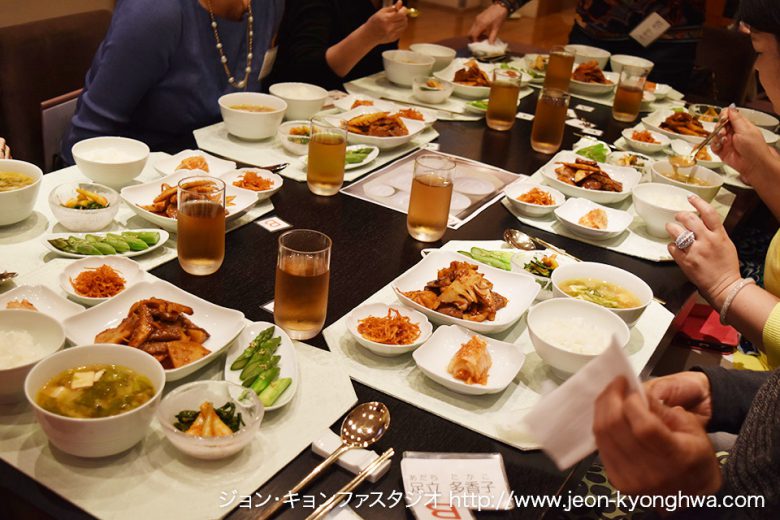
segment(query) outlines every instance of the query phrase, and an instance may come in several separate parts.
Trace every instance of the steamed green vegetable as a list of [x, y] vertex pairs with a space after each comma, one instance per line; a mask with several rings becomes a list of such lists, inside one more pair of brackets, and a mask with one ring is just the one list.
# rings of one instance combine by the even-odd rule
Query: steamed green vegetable
[[261, 401], [265, 407], [271, 406], [290, 385], [293, 380], [290, 378], [282, 378], [274, 381], [264, 390], [263, 390], [259, 396]]
[[359, 149], [351, 150], [347, 150], [345, 157], [345, 164], [357, 164], [362, 162], [370, 155], [373, 150], [372, 148], [361, 148]]
[[230, 371], [241, 371], [239, 377], [243, 386], [251, 389], [258, 395], [265, 406], [272, 406], [290, 384], [290, 378], [279, 379], [281, 356], [275, 354], [281, 343], [281, 336], [273, 336], [276, 327], [270, 327], [260, 332], [241, 354], [230, 364]]
[[143, 251], [158, 243], [160, 239], [160, 233], [155, 231], [131, 232], [126, 231], [119, 234], [115, 233], [97, 234], [86, 234], [83, 238], [72, 236], [65, 238], [58, 238], [49, 240], [50, 244], [58, 250], [69, 253], [85, 255], [112, 255], [125, 253], [131, 251]]
[[609, 150], [603, 143], [599, 143], [594, 145], [577, 150], [576, 154], [580, 155], [594, 161], [602, 163], [606, 161]]
[[470, 106], [479, 110], [481, 110], [486, 111], [488, 106], [488, 100], [486, 99], [484, 100], [476, 100], [466, 103]]
[[507, 271], [511, 271], [511, 259], [514, 253], [511, 251], [492, 251], [483, 249], [473, 246], [469, 252], [463, 251], [458, 252], [462, 254], [482, 263]]

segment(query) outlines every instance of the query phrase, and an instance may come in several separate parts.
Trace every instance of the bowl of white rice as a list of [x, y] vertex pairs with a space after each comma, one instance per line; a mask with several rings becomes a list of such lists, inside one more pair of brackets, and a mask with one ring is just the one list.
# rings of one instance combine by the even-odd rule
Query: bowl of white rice
[[616, 340], [621, 347], [627, 346], [630, 336], [630, 332], [625, 322], [606, 308], [581, 300], [562, 298], [554, 298], [535, 305], [528, 311], [527, 322], [530, 338], [537, 353], [558, 377], [567, 378], [602, 353]]
[[36, 311], [20, 310], [0, 310], [0, 403], [12, 403], [24, 399], [24, 381], [29, 371], [43, 358], [61, 349], [65, 341], [65, 334], [61, 324], [54, 318]]

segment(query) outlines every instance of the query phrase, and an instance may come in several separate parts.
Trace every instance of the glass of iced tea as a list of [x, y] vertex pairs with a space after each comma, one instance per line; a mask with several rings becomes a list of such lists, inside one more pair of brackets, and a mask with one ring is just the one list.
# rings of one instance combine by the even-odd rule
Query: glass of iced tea
[[407, 228], [411, 236], [417, 240], [424, 242], [434, 242], [440, 239], [446, 231], [453, 188], [453, 175], [456, 165], [454, 160], [443, 155], [433, 154], [422, 154], [415, 159], [413, 177], [407, 219]]
[[620, 79], [617, 88], [613, 105], [612, 113], [615, 120], [623, 122], [631, 122], [635, 121], [639, 114], [645, 85], [649, 71], [647, 68], [631, 66], [624, 66], [620, 74]]
[[274, 319], [276, 324], [287, 332], [291, 338], [299, 340], [311, 339], [320, 332], [326, 319], [330, 272], [329, 268], [332, 242], [328, 235], [312, 230], [303, 229], [289, 231], [279, 236], [275, 284]]
[[177, 253], [179, 262], [183, 270], [192, 275], [208, 275], [217, 271], [223, 263], [225, 252], [226, 215], [225, 184], [222, 180], [207, 176], [193, 176], [184, 178], [178, 183], [177, 196]]
[[310, 138], [308, 146], [307, 181], [310, 191], [315, 194], [325, 196], [331, 196], [337, 194], [342, 185], [344, 179], [345, 159], [347, 140], [347, 134], [345, 129], [336, 127], [322, 120], [312, 119], [311, 124]]
[[570, 97], [568, 93], [558, 89], [542, 88], [539, 96], [532, 128], [531, 139], [531, 146], [535, 151], [546, 154], [555, 153], [560, 147], [562, 142]]
[[497, 69], [493, 70], [493, 80], [491, 85], [486, 116], [486, 123], [488, 127], [495, 130], [504, 131], [511, 129], [514, 123], [517, 110], [517, 102], [521, 86], [522, 78], [519, 72], [509, 69]]
[[575, 56], [574, 53], [567, 51], [564, 46], [556, 46], [551, 49], [544, 82], [544, 88], [558, 89], [565, 92], [568, 91], [572, 74]]

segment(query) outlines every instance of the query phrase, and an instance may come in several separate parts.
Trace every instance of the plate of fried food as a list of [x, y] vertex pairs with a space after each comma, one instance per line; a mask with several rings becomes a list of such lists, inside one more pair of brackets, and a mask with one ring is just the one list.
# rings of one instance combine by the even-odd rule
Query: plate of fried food
[[436, 111], [420, 107], [406, 105], [385, 100], [377, 99], [369, 96], [363, 95], [350, 94], [335, 101], [334, 106], [344, 112], [349, 112], [361, 107], [366, 107], [376, 109], [375, 111], [379, 111], [395, 113], [406, 119], [413, 119], [424, 122], [426, 126], [430, 126], [437, 121]]
[[250, 191], [256, 195], [258, 201], [266, 200], [281, 189], [283, 182], [282, 177], [270, 171], [260, 168], [242, 168], [222, 175], [220, 178], [225, 182], [226, 186], [233, 186], [240, 189]]
[[70, 317], [63, 322], [67, 338], [75, 345], [98, 343], [116, 344], [118, 348], [138, 348], [155, 357], [165, 369], [166, 381], [174, 381], [191, 374], [215, 359], [239, 334], [244, 327], [244, 315], [239, 311], [218, 306], [195, 296], [167, 282], [159, 280], [152, 282], [140, 281], [102, 304]]
[[618, 236], [624, 232], [634, 219], [628, 212], [607, 207], [586, 199], [578, 198], [570, 198], [554, 212], [557, 219], [565, 228], [577, 235], [596, 240], [604, 240]]
[[511, 384], [524, 364], [525, 356], [519, 346], [476, 334], [460, 326], [451, 325], [439, 327], [427, 342], [413, 353], [413, 358], [419, 369], [430, 379], [455, 392], [470, 395], [492, 394], [501, 392]]
[[700, 120], [699, 116], [693, 115], [687, 112], [682, 109], [678, 110], [662, 109], [652, 113], [642, 119], [642, 124], [648, 129], [663, 135], [672, 139], [682, 139], [693, 144], [700, 144], [708, 134], [714, 130], [716, 123]]
[[555, 155], [541, 170], [545, 183], [555, 188], [567, 196], [584, 198], [600, 204], [613, 204], [621, 201], [630, 196], [632, 189], [640, 182], [642, 174], [634, 168], [617, 166], [601, 163], [584, 158], [571, 151], [562, 151]]
[[519, 320], [534, 300], [540, 288], [532, 277], [523, 273], [514, 273], [484, 265], [464, 261], [464, 257], [455, 251], [432, 251], [417, 264], [393, 281], [391, 285], [401, 303], [417, 310], [425, 315], [434, 323], [459, 325], [474, 331], [490, 334], [502, 332]]
[[572, 75], [570, 88], [572, 92], [585, 95], [605, 95], [611, 93], [619, 80], [619, 74], [612, 72], [604, 72], [595, 60], [590, 60], [575, 66]]
[[122, 292], [143, 278], [143, 271], [138, 263], [128, 258], [116, 256], [86, 258], [72, 262], [60, 274], [59, 278], [60, 286], [71, 299], [78, 303], [90, 307], [106, 301]]
[[622, 131], [622, 136], [630, 148], [640, 153], [651, 154], [659, 152], [670, 144], [671, 140], [665, 135], [645, 129], [641, 124], [639, 128], [627, 128]]
[[[142, 184], [125, 187], [121, 192], [122, 198], [135, 213], [146, 220], [170, 232], [177, 232], [177, 221], [178, 183], [183, 179], [192, 176], [194, 172], [185, 171], [178, 172], [160, 179]], [[226, 221], [231, 221], [253, 206], [258, 200], [257, 195], [250, 190], [242, 189], [226, 183], [225, 197], [226, 209]], [[197, 180], [187, 184], [188, 189], [198, 188], [203, 190], [204, 194], [214, 189], [217, 185], [215, 181]]]
[[434, 75], [440, 79], [451, 82], [454, 87], [454, 94], [467, 99], [481, 99], [489, 97], [492, 70], [496, 67], [493, 65], [481, 64], [473, 59], [456, 58], [447, 68], [434, 72]]
[[215, 176], [219, 176], [236, 168], [236, 163], [216, 157], [200, 150], [184, 150], [174, 155], [157, 161], [154, 165], [155, 169], [163, 175], [170, 175], [180, 170], [195, 170]]
[[348, 143], [353, 144], [360, 144], [376, 146], [380, 150], [392, 149], [405, 144], [425, 129], [425, 122], [417, 120], [405, 118], [397, 112], [378, 111], [370, 107], [359, 107], [343, 114], [324, 118], [332, 124], [344, 128], [348, 131]]

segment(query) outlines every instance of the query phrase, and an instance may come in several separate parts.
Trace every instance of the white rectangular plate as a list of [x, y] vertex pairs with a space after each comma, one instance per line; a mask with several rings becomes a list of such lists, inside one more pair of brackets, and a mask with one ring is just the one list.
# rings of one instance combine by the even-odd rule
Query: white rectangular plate
[[5, 309], [7, 303], [13, 300], [21, 300], [26, 299], [36, 307], [38, 311], [48, 315], [56, 319], [61, 322], [70, 317], [84, 311], [84, 307], [68, 300], [60, 296], [46, 286], [38, 285], [24, 285], [15, 288], [7, 292], [0, 295], [0, 309]]

